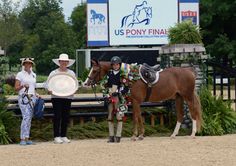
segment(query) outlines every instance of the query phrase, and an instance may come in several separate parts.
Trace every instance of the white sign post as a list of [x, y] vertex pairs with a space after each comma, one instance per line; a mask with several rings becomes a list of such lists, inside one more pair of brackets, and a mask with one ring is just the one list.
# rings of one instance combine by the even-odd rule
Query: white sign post
[[0, 55], [4, 55], [4, 50], [1, 49], [1, 46], [0, 48]]

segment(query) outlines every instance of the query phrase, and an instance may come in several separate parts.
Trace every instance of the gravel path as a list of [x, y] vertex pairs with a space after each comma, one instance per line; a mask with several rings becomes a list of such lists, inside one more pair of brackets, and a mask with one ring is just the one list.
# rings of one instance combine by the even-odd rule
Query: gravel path
[[236, 134], [234, 135], [217, 136], [207, 137], [197, 137], [195, 140], [187, 136], [180, 136], [175, 139], [171, 139], [167, 137], [147, 137], [142, 141], [131, 142], [129, 138], [123, 138], [121, 143], [117, 144], [108, 144], [105, 139], [81, 140], [74, 140], [69, 144], [63, 144], [59, 145], [52, 142], [41, 142], [31, 146], [8, 145], [0, 146], [0, 165], [3, 166], [183, 166], [187, 165], [192, 166], [231, 166], [236, 165]]

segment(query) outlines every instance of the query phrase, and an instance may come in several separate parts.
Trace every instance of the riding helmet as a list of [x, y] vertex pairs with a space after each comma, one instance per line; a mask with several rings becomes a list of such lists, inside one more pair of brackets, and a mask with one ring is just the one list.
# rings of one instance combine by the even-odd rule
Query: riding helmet
[[118, 56], [114, 56], [115, 57], [112, 57], [111, 62], [112, 66], [114, 64], [121, 64], [122, 62], [122, 61]]

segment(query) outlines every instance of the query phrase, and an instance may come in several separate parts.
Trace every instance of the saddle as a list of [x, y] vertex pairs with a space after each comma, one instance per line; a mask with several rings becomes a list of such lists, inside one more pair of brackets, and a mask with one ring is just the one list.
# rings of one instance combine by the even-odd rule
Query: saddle
[[147, 86], [151, 86], [156, 83], [158, 78], [157, 79], [158, 73], [156, 72], [160, 71], [160, 65], [150, 66], [148, 64], [144, 63], [140, 68], [140, 75], [143, 81], [149, 85]]
[[151, 66], [145, 63], [143, 63], [143, 66], [145, 66], [145, 68], [152, 71], [152, 72], [156, 72], [160, 70], [160, 65], [156, 64], [158, 65], [152, 66]]

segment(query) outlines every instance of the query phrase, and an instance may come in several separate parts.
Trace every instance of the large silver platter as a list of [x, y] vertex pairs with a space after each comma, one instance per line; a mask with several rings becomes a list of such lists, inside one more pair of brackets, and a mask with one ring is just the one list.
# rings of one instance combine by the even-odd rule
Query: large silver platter
[[64, 97], [72, 95], [77, 91], [78, 87], [78, 81], [74, 76], [64, 73], [58, 73], [56, 74], [51, 76], [48, 80], [48, 90], [52, 91], [52, 94], [57, 96]]

